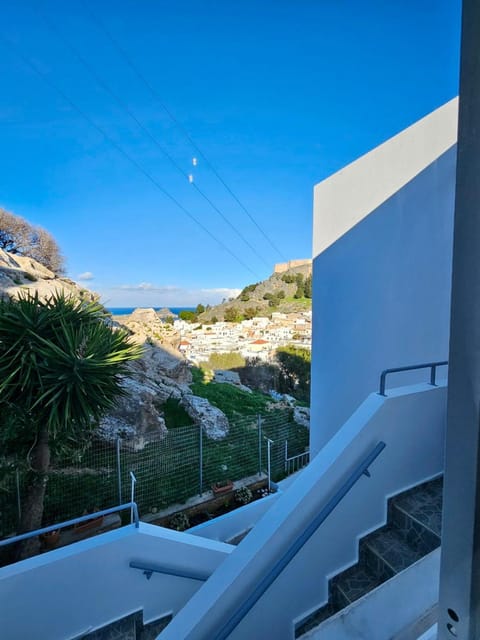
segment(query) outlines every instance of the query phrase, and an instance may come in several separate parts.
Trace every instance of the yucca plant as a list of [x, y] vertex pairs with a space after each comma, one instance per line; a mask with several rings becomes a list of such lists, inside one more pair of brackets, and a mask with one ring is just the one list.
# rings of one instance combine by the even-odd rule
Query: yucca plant
[[98, 302], [87, 302], [57, 293], [43, 301], [38, 295], [26, 293], [18, 298], [0, 301], [0, 408], [3, 426], [9, 433], [3, 435], [17, 452], [28, 451], [28, 485], [22, 505], [21, 532], [38, 528], [42, 521], [45, 490], [52, 446], [77, 439], [92, 429], [101, 417], [113, 407], [116, 399], [125, 393], [121, 383], [127, 371], [128, 362], [141, 356], [141, 347], [130, 342], [127, 331], [112, 328], [103, 307]]

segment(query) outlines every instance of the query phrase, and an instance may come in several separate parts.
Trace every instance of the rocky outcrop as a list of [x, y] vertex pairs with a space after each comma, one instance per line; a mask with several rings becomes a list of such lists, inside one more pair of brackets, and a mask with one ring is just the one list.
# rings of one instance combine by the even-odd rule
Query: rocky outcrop
[[214, 370], [214, 382], [221, 383], [230, 384], [240, 389], [249, 393], [252, 393], [252, 390], [248, 387], [242, 384], [239, 374], [236, 372], [228, 370]]
[[211, 405], [206, 399], [190, 394], [185, 394], [181, 400], [181, 404], [190, 416], [197, 424], [201, 424], [206, 436], [214, 440], [220, 440], [227, 436], [229, 432], [229, 425], [228, 420], [224, 413], [219, 409]]
[[[270, 316], [273, 310], [284, 313], [292, 313], [304, 311], [311, 305], [304, 300], [296, 300], [294, 296], [297, 290], [297, 283], [288, 281], [301, 273], [303, 280], [312, 275], [312, 263], [306, 260], [306, 264], [295, 266], [281, 273], [274, 273], [267, 279], [258, 283], [250, 285], [244, 289], [238, 297], [208, 308], [197, 317], [200, 322], [210, 322], [214, 317], [218, 320], [224, 320], [226, 310], [234, 310], [240, 315], [244, 315], [247, 310], [252, 311], [259, 316]], [[282, 295], [273, 308], [269, 305], [268, 296]]]
[[[192, 379], [190, 370], [188, 364], [180, 353], [169, 345], [164, 344], [160, 346], [145, 344], [143, 358], [131, 364], [132, 373], [141, 380], [153, 380], [158, 383], [163, 383], [170, 387], [174, 383], [180, 385], [186, 385], [190, 383]], [[138, 335], [134, 334], [133, 338], [138, 339]]]
[[293, 418], [296, 423], [307, 428], [310, 428], [310, 408], [295, 406], [294, 411]]
[[149, 436], [153, 439], [157, 439], [167, 432], [161, 408], [162, 389], [152, 381], [139, 382], [133, 378], [126, 378], [123, 385], [127, 395], [119, 399], [115, 409], [101, 421], [98, 432], [103, 439], [114, 440], [118, 437], [129, 439], [134, 437], [143, 436], [147, 441]]
[[24, 292], [38, 293], [41, 298], [46, 298], [55, 293], [63, 292], [67, 295], [72, 295], [89, 299], [96, 299], [95, 294], [79, 286], [70, 279], [56, 276], [53, 272], [32, 258], [11, 254], [0, 248], [0, 297], [8, 296], [15, 297]]

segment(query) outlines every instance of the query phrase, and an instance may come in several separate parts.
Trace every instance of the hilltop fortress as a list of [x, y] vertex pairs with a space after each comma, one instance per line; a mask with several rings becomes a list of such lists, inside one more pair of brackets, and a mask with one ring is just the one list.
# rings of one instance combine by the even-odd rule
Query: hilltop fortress
[[312, 266], [312, 259], [299, 259], [297, 260], [291, 260], [287, 262], [282, 263], [278, 263], [274, 265], [274, 273], [278, 274], [283, 273], [293, 268], [303, 266]]

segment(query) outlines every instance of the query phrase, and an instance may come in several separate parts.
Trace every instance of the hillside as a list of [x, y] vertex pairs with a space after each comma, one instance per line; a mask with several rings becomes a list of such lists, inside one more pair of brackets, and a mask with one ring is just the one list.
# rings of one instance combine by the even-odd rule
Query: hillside
[[[236, 299], [208, 308], [197, 317], [200, 322], [207, 322], [211, 321], [247, 319], [254, 316], [270, 316], [272, 312], [291, 313], [302, 311], [311, 308], [311, 276], [312, 270], [311, 265], [302, 265], [289, 269], [282, 273], [274, 273], [264, 281], [246, 286]], [[300, 297], [295, 297], [299, 292], [299, 283], [305, 294]]]

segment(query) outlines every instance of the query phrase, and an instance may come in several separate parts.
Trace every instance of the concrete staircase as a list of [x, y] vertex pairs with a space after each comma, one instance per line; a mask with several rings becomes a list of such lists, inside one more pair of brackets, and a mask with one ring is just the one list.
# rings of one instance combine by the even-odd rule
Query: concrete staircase
[[359, 545], [359, 559], [357, 563], [331, 579], [329, 583], [329, 601], [296, 625], [295, 637], [299, 638], [305, 633], [406, 568], [440, 545], [443, 478], [438, 478], [402, 493], [390, 499], [388, 505], [388, 517], [386, 525], [361, 539]]
[[161, 632], [171, 620], [173, 616], [165, 616], [155, 621], [148, 624], [143, 624], [142, 612], [137, 612], [128, 616], [122, 618], [100, 629], [82, 636], [82, 640], [155, 640]]

